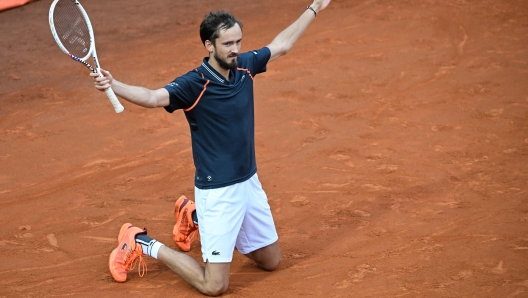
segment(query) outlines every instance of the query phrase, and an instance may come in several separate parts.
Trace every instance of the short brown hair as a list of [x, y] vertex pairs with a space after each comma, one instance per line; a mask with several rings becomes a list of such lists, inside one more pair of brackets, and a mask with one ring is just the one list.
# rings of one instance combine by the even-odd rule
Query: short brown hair
[[223, 10], [221, 11], [213, 12], [209, 12], [204, 18], [200, 26], [200, 36], [203, 44], [205, 45], [205, 41], [208, 40], [215, 44], [215, 40], [220, 36], [220, 30], [226, 30], [232, 28], [236, 24], [238, 24], [242, 30], [242, 23], [238, 20], [232, 15]]

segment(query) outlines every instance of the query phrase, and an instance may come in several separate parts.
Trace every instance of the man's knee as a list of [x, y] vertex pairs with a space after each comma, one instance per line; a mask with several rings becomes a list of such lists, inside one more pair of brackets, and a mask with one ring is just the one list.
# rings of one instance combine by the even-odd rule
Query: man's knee
[[281, 255], [280, 248], [278, 242], [277, 242], [251, 253], [251, 257], [261, 269], [269, 271], [273, 271], [279, 266], [281, 259]]
[[227, 283], [223, 282], [225, 283], [210, 283], [206, 285], [203, 289], [202, 293], [209, 296], [218, 296], [223, 294], [227, 291], [228, 287], [228, 281]]
[[281, 258], [279, 253], [279, 255], [276, 257], [267, 259], [261, 262], [257, 262], [257, 265], [262, 269], [268, 271], [274, 271], [279, 266]]
[[211, 263], [207, 262], [203, 282], [198, 288], [200, 292], [206, 295], [211, 296], [218, 296], [226, 292], [228, 288], [229, 284], [230, 268], [230, 263]]

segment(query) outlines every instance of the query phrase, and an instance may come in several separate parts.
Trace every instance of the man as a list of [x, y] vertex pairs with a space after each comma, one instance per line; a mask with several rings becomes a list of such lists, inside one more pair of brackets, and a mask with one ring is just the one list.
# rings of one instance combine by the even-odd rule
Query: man
[[239, 54], [242, 38], [242, 24], [231, 15], [224, 11], [209, 13], [204, 19], [200, 27], [200, 37], [209, 54], [199, 67], [179, 77], [163, 88], [153, 90], [125, 84], [114, 79], [108, 71], [102, 70], [103, 78], [91, 73], [97, 89], [102, 90], [112, 87], [115, 93], [130, 102], [148, 108], [163, 107], [170, 113], [178, 109], [184, 110], [191, 132], [193, 156], [196, 169], [195, 178], [195, 203], [182, 196], [175, 204], [175, 214], [177, 221], [173, 231], [175, 244], [183, 251], [188, 251], [199, 223], [204, 267], [188, 255], [171, 249], [146, 235], [146, 231], [127, 223], [122, 226], [118, 236], [118, 245], [110, 255], [109, 266], [112, 275], [117, 282], [126, 282], [127, 273], [139, 262], [140, 277], [146, 269], [142, 254], [151, 256], [163, 262], [178, 275], [204, 294], [214, 296], [224, 293], [228, 289], [230, 266], [234, 248], [254, 261], [262, 269], [271, 271], [276, 269], [280, 261], [280, 250], [276, 230], [266, 196], [256, 174], [254, 139], [253, 80], [257, 74], [265, 71], [268, 63], [287, 53], [319, 12], [326, 8], [332, 0], [315, 0], [297, 20], [276, 36], [270, 44], [259, 50]]

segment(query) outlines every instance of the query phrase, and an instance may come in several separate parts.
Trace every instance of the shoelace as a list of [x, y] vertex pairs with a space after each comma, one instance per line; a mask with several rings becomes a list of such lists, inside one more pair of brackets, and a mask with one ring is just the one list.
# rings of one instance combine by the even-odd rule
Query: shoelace
[[188, 241], [192, 242], [194, 239], [194, 237], [196, 233], [198, 230], [196, 229], [190, 233], [187, 237]]
[[130, 254], [130, 257], [126, 260], [124, 266], [126, 271], [129, 271], [134, 270], [139, 260], [138, 270], [138, 274], [141, 278], [142, 277], [147, 273], [147, 266], [145, 261], [142, 255], [142, 251], [138, 251], [138, 249], [134, 249]]

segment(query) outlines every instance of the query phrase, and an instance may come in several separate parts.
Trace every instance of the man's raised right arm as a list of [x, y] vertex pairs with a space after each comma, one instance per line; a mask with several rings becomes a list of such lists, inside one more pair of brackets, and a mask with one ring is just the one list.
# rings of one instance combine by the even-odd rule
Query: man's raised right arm
[[98, 90], [103, 91], [110, 87], [111, 87], [116, 95], [132, 103], [146, 108], [165, 107], [170, 104], [169, 95], [168, 91], [164, 88], [153, 90], [138, 86], [133, 86], [125, 84], [114, 79], [108, 71], [101, 69], [102, 77], [100, 77], [98, 73], [92, 73], [89, 75], [93, 77], [95, 86]]

